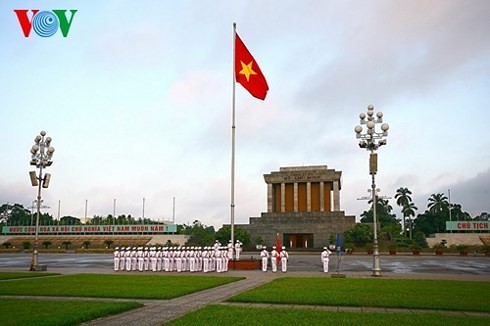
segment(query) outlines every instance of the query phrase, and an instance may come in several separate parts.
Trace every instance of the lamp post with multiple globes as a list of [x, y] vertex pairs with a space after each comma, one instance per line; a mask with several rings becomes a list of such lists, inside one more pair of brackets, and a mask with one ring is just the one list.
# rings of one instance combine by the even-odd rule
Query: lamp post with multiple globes
[[[379, 257], [379, 251], [377, 235], [377, 222], [376, 205], [377, 207], [375, 176], [377, 172], [377, 154], [374, 152], [383, 145], [386, 145], [387, 141], [383, 138], [388, 136], [389, 125], [387, 123], [383, 123], [383, 113], [381, 112], [374, 113], [374, 106], [369, 104], [367, 113], [362, 113], [359, 115], [360, 119], [360, 124], [355, 127], [356, 138], [360, 139], [359, 147], [370, 151], [369, 168], [369, 172], [371, 175], [371, 198], [373, 206], [373, 223], [374, 227], [373, 246], [373, 276], [381, 276], [381, 271]], [[376, 128], [376, 124], [380, 124], [381, 131], [377, 133]], [[362, 125], [366, 125], [367, 129], [365, 133], [363, 133]]]
[[46, 131], [41, 131], [39, 135], [36, 136], [34, 140], [35, 144], [31, 147], [31, 158], [30, 165], [36, 166], [39, 170], [39, 174], [37, 176], [35, 171], [29, 171], [32, 186], [37, 186], [38, 188], [36, 204], [37, 204], [36, 226], [35, 231], [35, 240], [33, 254], [31, 262], [30, 270], [34, 271], [38, 269], [38, 233], [41, 203], [42, 203], [41, 196], [41, 188], [48, 188], [51, 176], [49, 173], [45, 173], [43, 177], [43, 169], [44, 169], [52, 164], [52, 156], [55, 150], [54, 147], [50, 146], [52, 140], [51, 137], [46, 137]]

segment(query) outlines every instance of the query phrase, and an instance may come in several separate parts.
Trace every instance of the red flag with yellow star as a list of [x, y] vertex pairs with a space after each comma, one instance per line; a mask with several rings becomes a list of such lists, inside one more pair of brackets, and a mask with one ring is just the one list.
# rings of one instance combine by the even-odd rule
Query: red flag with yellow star
[[256, 61], [246, 47], [238, 35], [239, 34], [235, 34], [235, 75], [236, 81], [242, 85], [253, 96], [259, 99], [264, 100], [269, 89], [267, 82]]

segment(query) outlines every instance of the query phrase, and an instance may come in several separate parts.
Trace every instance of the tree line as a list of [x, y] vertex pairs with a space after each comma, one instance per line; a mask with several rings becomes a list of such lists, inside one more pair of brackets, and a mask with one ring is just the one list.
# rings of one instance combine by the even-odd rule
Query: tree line
[[[153, 220], [149, 218], [135, 218], [130, 215], [120, 215], [116, 217], [110, 214], [106, 216], [95, 215], [84, 223], [78, 218], [71, 216], [63, 216], [58, 220], [53, 218], [53, 216], [47, 213], [40, 213], [39, 225], [121, 225], [154, 224], [163, 224], [163, 222]], [[216, 232], [214, 227], [203, 224], [198, 220], [194, 220], [191, 224], [181, 224], [177, 225], [177, 234], [184, 234], [189, 236], [187, 243], [189, 245], [202, 246], [211, 245], [217, 240], [225, 246], [230, 239], [231, 233], [231, 226], [225, 225]], [[25, 208], [20, 204], [3, 204], [0, 208], [0, 231], [2, 226], [20, 226], [35, 225], [37, 216], [35, 212]], [[245, 245], [249, 245], [251, 241], [251, 237], [248, 231], [235, 227], [234, 233], [235, 239], [240, 241]]]
[[[447, 232], [446, 225], [446, 221], [489, 221], [490, 215], [488, 212], [483, 212], [476, 216], [472, 217], [463, 209], [462, 205], [455, 203], [450, 203], [448, 197], [443, 193], [432, 194], [427, 200], [427, 205], [424, 212], [417, 214], [418, 208], [413, 201], [412, 197], [412, 193], [407, 187], [401, 187], [396, 190], [394, 197], [401, 213], [402, 218], [397, 218], [393, 208], [387, 199], [376, 197], [376, 212], [380, 234], [384, 238], [389, 241], [396, 241], [409, 243], [416, 242], [422, 245], [425, 243], [425, 238], [431, 234]], [[346, 232], [346, 237], [348, 241], [369, 242], [373, 239], [371, 224], [373, 223], [373, 204], [372, 199], [368, 202], [372, 205], [369, 210], [362, 213], [360, 223], [354, 228]], [[479, 231], [451, 231], [454, 232], [481, 232]]]

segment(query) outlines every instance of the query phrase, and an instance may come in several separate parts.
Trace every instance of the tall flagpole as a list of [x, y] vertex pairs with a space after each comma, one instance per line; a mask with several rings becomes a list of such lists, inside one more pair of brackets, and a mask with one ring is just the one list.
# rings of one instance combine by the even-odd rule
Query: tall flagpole
[[233, 83], [232, 90], [232, 146], [231, 169], [231, 202], [230, 206], [231, 210], [231, 240], [232, 246], [234, 243], [234, 212], [235, 204], [234, 200], [235, 190], [235, 57], [236, 55], [235, 50], [236, 28], [236, 24], [234, 21], [233, 26], [233, 63], [232, 61], [233, 68], [232, 70], [233, 74], [232, 85]]

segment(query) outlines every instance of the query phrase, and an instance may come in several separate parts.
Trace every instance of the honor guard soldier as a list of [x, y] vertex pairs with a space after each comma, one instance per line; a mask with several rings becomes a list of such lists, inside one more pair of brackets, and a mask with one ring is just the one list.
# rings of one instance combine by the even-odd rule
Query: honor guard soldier
[[281, 268], [283, 273], [287, 272], [287, 267], [289, 255], [287, 251], [285, 246], [282, 246], [280, 254], [281, 264]]
[[138, 265], [138, 269], [141, 273], [144, 269], [144, 254], [143, 249], [142, 247], [138, 247], [137, 257]]
[[150, 256], [149, 258], [149, 249], [148, 247], [144, 247], [144, 256], [143, 254], [144, 260], [144, 270], [147, 271], [149, 270], [150, 261], [149, 260]]
[[132, 268], [131, 269], [132, 271], [136, 271], [137, 269], [137, 248], [135, 247], [133, 247], [131, 251], [131, 264]]
[[328, 273], [329, 265], [329, 255], [331, 254], [331, 250], [330, 252], [327, 247], [322, 248], [324, 249], [322, 253], [321, 254], [321, 260], [323, 264], [323, 269], [325, 273]]
[[262, 262], [262, 271], [265, 272], [267, 271], [267, 267], [269, 256], [269, 254], [266, 248], [266, 246], [263, 246], [260, 254]]
[[240, 255], [242, 250], [241, 247], [242, 243], [238, 240], [236, 240], [235, 247], [235, 252], [236, 260], [239, 260], [240, 259]]
[[163, 259], [162, 254], [162, 248], [160, 247], [158, 247], [156, 251], [157, 265], [157, 271], [162, 271], [162, 265]]
[[125, 247], [121, 247], [120, 254], [119, 266], [119, 270], [124, 271], [125, 267]]
[[270, 254], [271, 258], [271, 265], [272, 271], [273, 273], [277, 272], [277, 265], [279, 254], [277, 251], [275, 246], [273, 246]]
[[157, 264], [156, 249], [155, 247], [151, 247], [149, 253], [149, 257], [150, 265], [149, 269], [151, 269], [151, 271], [156, 272], [157, 270]]
[[125, 258], [125, 270], [127, 271], [131, 271], [131, 247], [126, 247], [126, 250], [124, 254]]
[[120, 256], [119, 247], [116, 247], [114, 251], [114, 271], [119, 271], [119, 266]]
[[233, 259], [233, 254], [234, 248], [233, 244], [231, 240], [230, 239], [227, 245], [227, 258], [228, 260]]

